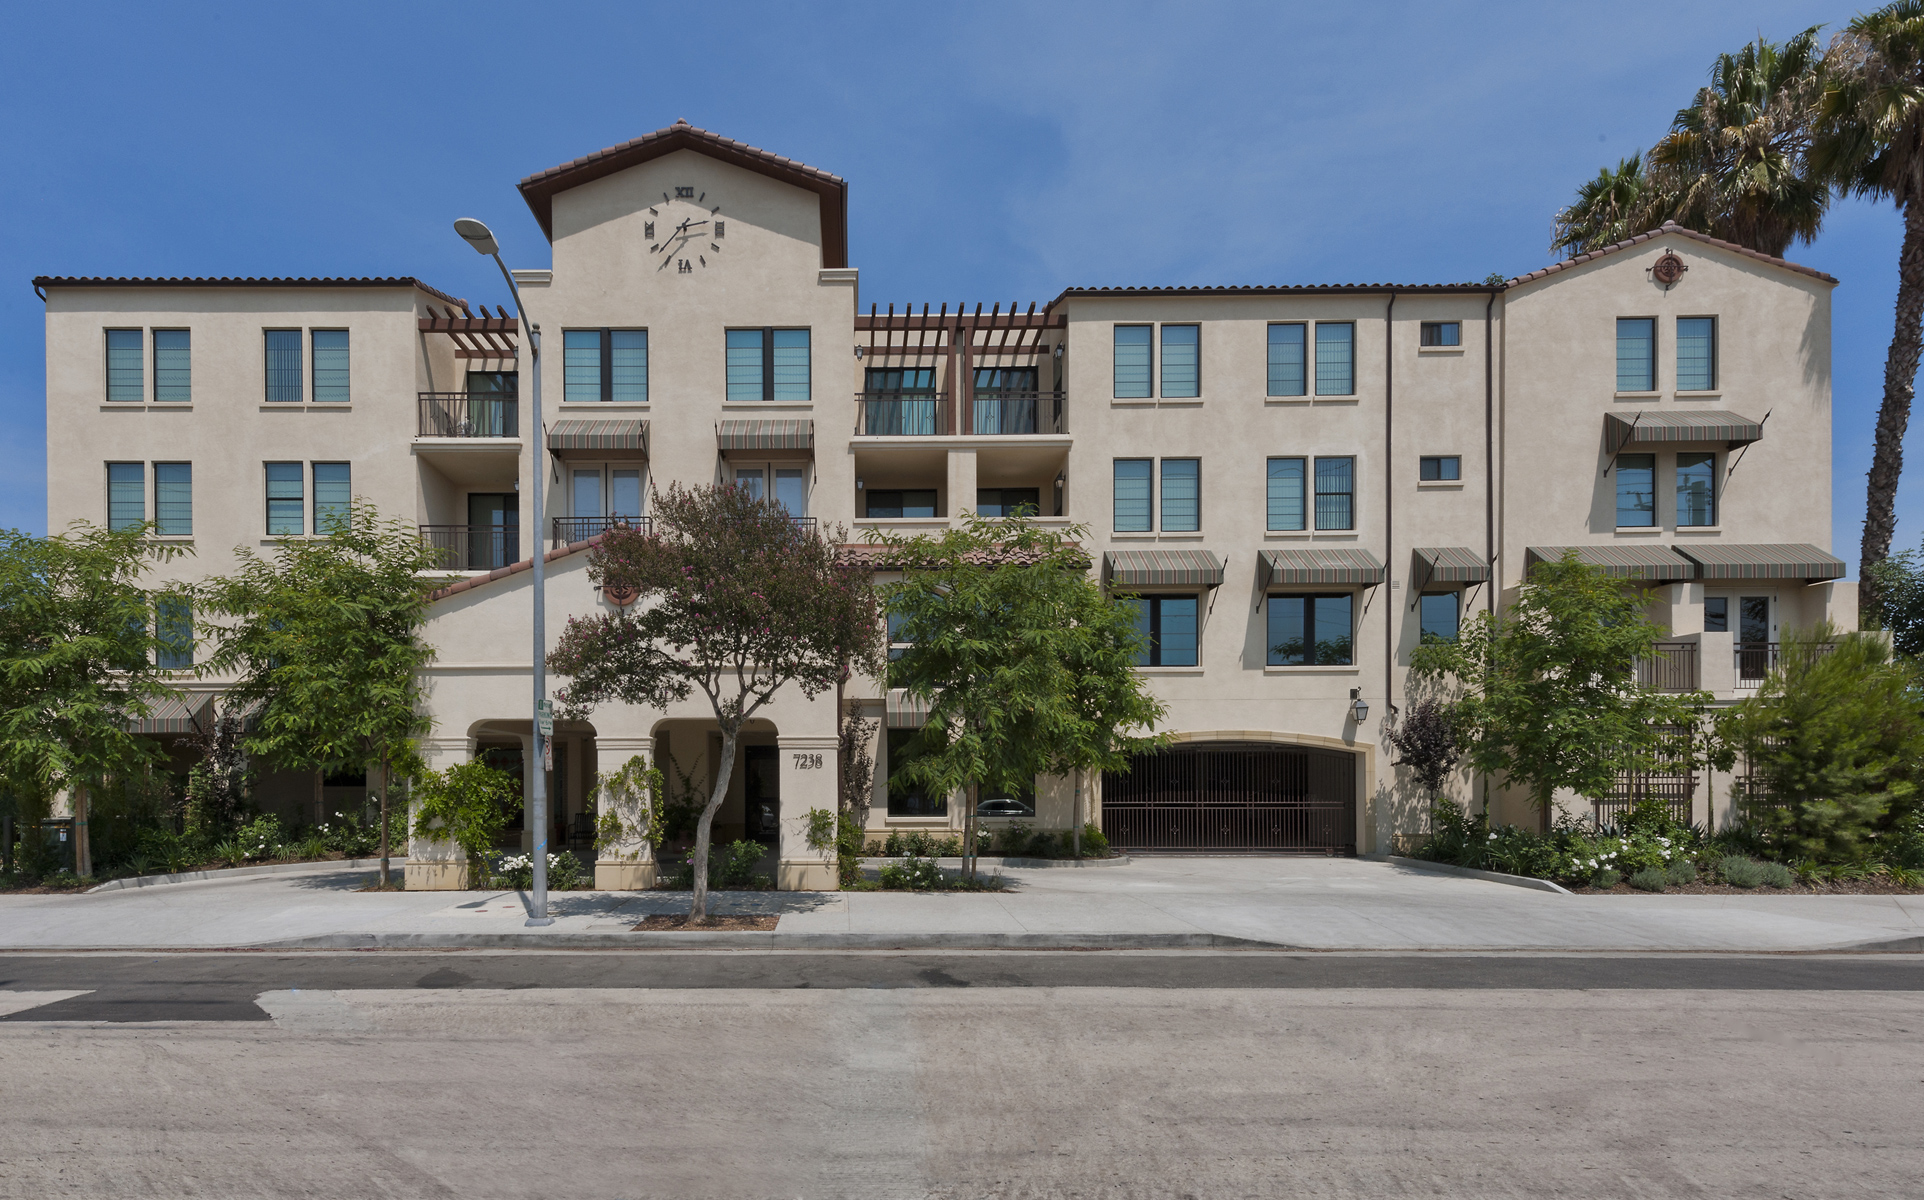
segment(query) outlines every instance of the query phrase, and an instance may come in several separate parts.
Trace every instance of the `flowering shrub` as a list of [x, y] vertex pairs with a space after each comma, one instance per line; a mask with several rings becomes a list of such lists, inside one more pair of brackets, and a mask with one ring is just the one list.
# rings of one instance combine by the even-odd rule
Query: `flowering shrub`
[[[494, 886], [515, 890], [525, 890], [533, 887], [533, 856], [528, 854], [502, 856], [492, 867]], [[574, 890], [583, 886], [583, 870], [579, 860], [570, 852], [549, 853], [547, 864], [547, 886], [550, 891]]]
[[1663, 872], [1676, 863], [1693, 863], [1708, 847], [1700, 831], [1675, 821], [1661, 802], [1644, 801], [1623, 817], [1619, 825], [1598, 830], [1567, 816], [1561, 816], [1549, 834], [1510, 825], [1490, 829], [1486, 814], [1469, 815], [1453, 802], [1441, 801], [1433, 809], [1434, 836], [1416, 855], [1432, 861], [1547, 879], [1588, 882], [1606, 872], [1628, 877], [1648, 868]]

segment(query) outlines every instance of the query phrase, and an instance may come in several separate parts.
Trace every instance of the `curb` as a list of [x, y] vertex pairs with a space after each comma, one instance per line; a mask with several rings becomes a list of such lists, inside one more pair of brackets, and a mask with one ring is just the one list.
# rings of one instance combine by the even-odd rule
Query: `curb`
[[[110, 881], [86, 890], [84, 894], [203, 881], [326, 870], [377, 870], [381, 861], [378, 857], [367, 859], [338, 860], [260, 865], [248, 867], [208, 870], [162, 875], [135, 876]], [[391, 867], [401, 867], [405, 862], [405, 856], [390, 856]]]
[[1529, 889], [1567, 895], [1573, 895], [1568, 890], [1551, 881], [1452, 865], [1392, 855], [1387, 855], [1384, 860], [1393, 866], [1428, 871]]
[[[975, 860], [979, 869], [1023, 869], [1107, 867], [1128, 865], [1132, 861], [1127, 854], [1108, 858], [1056, 859], [980, 856]], [[909, 856], [869, 856], [859, 859], [862, 868], [866, 870], [879, 870], [882, 866], [907, 862]], [[961, 870], [965, 862], [962, 857], [940, 857], [933, 860], [941, 870]]]
[[350, 933], [323, 935], [247, 945], [248, 950], [572, 949], [943, 950], [1120, 950], [1219, 949], [1302, 950], [1298, 946], [1208, 933], [1146, 934], [935, 933], [931, 934], [895, 934], [665, 931], [644, 933], [623, 930], [546, 933]]

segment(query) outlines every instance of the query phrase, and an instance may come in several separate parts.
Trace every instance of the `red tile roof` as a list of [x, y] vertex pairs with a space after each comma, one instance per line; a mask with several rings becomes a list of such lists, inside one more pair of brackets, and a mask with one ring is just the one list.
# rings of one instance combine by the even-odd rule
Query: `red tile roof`
[[[481, 575], [476, 575], [431, 592], [428, 598], [429, 602], [434, 602], [518, 573], [532, 570], [533, 562], [532, 558], [516, 562]], [[602, 535], [598, 534], [589, 538], [549, 550], [543, 556], [544, 562], [551, 562], [578, 552], [587, 550], [600, 543]]]
[[214, 288], [382, 288], [409, 287], [418, 289], [464, 309], [468, 302], [426, 284], [415, 277], [98, 277], [37, 276], [32, 281], [34, 287], [42, 289], [50, 286], [69, 287], [191, 287]]
[[1633, 247], [1664, 235], [1676, 235], [1768, 264], [1835, 284], [1840, 281], [1824, 272], [1685, 228], [1673, 222], [1667, 222], [1660, 227], [1595, 251], [1589, 252], [1506, 281], [1506, 288], [1531, 282]]

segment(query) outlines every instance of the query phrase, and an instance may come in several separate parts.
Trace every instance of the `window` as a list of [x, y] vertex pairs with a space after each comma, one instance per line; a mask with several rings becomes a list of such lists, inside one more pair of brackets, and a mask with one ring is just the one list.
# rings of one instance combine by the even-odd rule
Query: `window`
[[1199, 598], [1195, 596], [1148, 596], [1132, 597], [1127, 601], [1137, 609], [1137, 628], [1147, 639], [1147, 644], [1134, 661], [1136, 666], [1194, 666], [1198, 664], [1199, 641]]
[[643, 510], [642, 473], [639, 468], [611, 468], [609, 474], [609, 490], [607, 515], [611, 517], [639, 517]]
[[1420, 596], [1419, 625], [1421, 642], [1456, 641], [1459, 633], [1461, 594], [1453, 591], [1441, 593], [1426, 593]]
[[1199, 325], [1164, 325], [1161, 330], [1162, 350], [1161, 394], [1165, 398], [1194, 398], [1200, 396], [1199, 361]]
[[1153, 459], [1116, 459], [1113, 468], [1113, 527], [1115, 532], [1146, 532], [1152, 530], [1153, 492]]
[[[934, 369], [927, 367], [902, 367], [880, 368], [869, 367], [865, 371], [865, 392], [880, 393], [893, 397], [900, 396], [932, 397], [934, 393]], [[990, 372], [977, 371], [977, 391], [979, 396], [983, 389], [982, 377]]]
[[810, 331], [806, 329], [773, 329], [772, 362], [772, 400], [779, 402], [807, 402], [811, 400], [810, 381]]
[[648, 343], [646, 330], [603, 329], [599, 330], [564, 330], [563, 353], [564, 402], [572, 403], [616, 402], [645, 403], [648, 399]]
[[315, 403], [346, 403], [350, 400], [349, 371], [349, 332], [345, 330], [314, 330], [311, 334], [313, 361], [313, 395]]
[[563, 336], [563, 364], [564, 402], [599, 402], [602, 398], [601, 386], [602, 370], [602, 333], [596, 330], [565, 330]]
[[185, 598], [177, 597], [161, 597], [156, 600], [156, 637], [159, 644], [157, 655], [157, 666], [164, 670], [179, 670], [192, 668], [194, 660], [194, 646], [191, 602]]
[[187, 537], [192, 535], [192, 468], [190, 463], [154, 463], [156, 532], [161, 536]]
[[145, 399], [143, 363], [143, 332], [138, 329], [111, 329], [106, 331], [107, 371], [107, 401], [142, 403]]
[[1200, 529], [1199, 493], [1200, 489], [1200, 464], [1198, 459], [1163, 459], [1161, 464], [1162, 478], [1162, 529], [1166, 532], [1192, 532]]
[[1715, 496], [1715, 454], [1707, 452], [1677, 454], [1677, 526], [1712, 526], [1717, 524]]
[[1315, 516], [1317, 530], [1349, 530], [1354, 528], [1354, 458], [1316, 458], [1315, 463]]
[[1274, 531], [1298, 531], [1306, 528], [1306, 509], [1305, 492], [1306, 460], [1302, 458], [1269, 458], [1267, 462], [1267, 529]]
[[1460, 322], [1421, 322], [1419, 328], [1421, 347], [1460, 347]]
[[732, 402], [760, 402], [764, 397], [763, 330], [728, 330], [726, 336], [726, 400]]
[[889, 611], [886, 615], [888, 650], [889, 661], [898, 661], [912, 644], [901, 633], [908, 620], [906, 615]]
[[349, 463], [317, 463], [313, 463], [314, 495], [313, 532], [318, 535], [334, 532], [337, 527], [345, 527], [350, 518], [351, 484]]
[[1676, 367], [1676, 389], [1680, 391], [1711, 391], [1717, 388], [1716, 326], [1714, 318], [1678, 318], [1677, 325]]
[[1655, 367], [1655, 320], [1648, 318], [1620, 318], [1617, 322], [1617, 377], [1616, 390], [1620, 392], [1647, 392], [1656, 390]]
[[1152, 366], [1152, 327], [1144, 325], [1119, 325], [1114, 327], [1114, 398], [1147, 398], [1151, 396]]
[[145, 520], [145, 465], [141, 463], [108, 463], [107, 467], [108, 477], [108, 525], [111, 530], [121, 530], [141, 525]]
[[1654, 470], [1655, 456], [1651, 454], [1621, 454], [1616, 458], [1617, 488], [1617, 512], [1616, 523], [1618, 527], [1649, 527], [1655, 525], [1654, 499]]
[[866, 493], [865, 515], [869, 518], [931, 518], [936, 516], [937, 493], [935, 489], [869, 489]]
[[304, 396], [302, 373], [301, 330], [266, 330], [265, 335], [266, 401], [270, 403], [301, 403]]
[[190, 330], [154, 330], [155, 402], [191, 402], [191, 371]]
[[1706, 632], [1729, 632], [1729, 598], [1722, 596], [1705, 597], [1704, 606], [1704, 628]]
[[1419, 462], [1419, 480], [1427, 482], [1432, 481], [1459, 481], [1461, 477], [1460, 472], [1460, 456], [1421, 456]]
[[1347, 323], [1317, 323], [1316, 328], [1316, 394], [1321, 395], [1354, 395], [1354, 325]]
[[773, 469], [774, 481], [774, 497], [777, 503], [783, 507], [791, 517], [802, 517], [807, 515], [807, 489], [805, 469], [798, 467], [790, 468], [778, 467]]
[[726, 400], [733, 402], [808, 402], [811, 398], [810, 331], [806, 329], [760, 329], [756, 330], [729, 330], [726, 334]]
[[1006, 517], [1015, 515], [1019, 512], [1034, 516], [1040, 513], [1039, 497], [1040, 491], [1036, 488], [991, 488], [977, 490], [977, 515], [988, 517]]
[[646, 330], [612, 330], [608, 332], [610, 369], [606, 399], [613, 402], [644, 403], [648, 401], [648, 336]]
[[1013, 792], [993, 790], [986, 785], [980, 785], [977, 792], [977, 813], [979, 817], [1029, 819], [1035, 818], [1035, 791], [1033, 785], [1021, 788]]
[[[1010, 396], [1031, 396], [1039, 390], [1038, 369], [1033, 367], [977, 367], [974, 372], [974, 393], [977, 399], [995, 399]], [[924, 369], [925, 374], [932, 374], [932, 370]]]
[[1353, 661], [1353, 596], [1349, 594], [1328, 595], [1278, 595], [1268, 597], [1268, 665], [1351, 665]]
[[893, 817], [938, 817], [947, 815], [946, 797], [932, 798], [921, 787], [899, 788], [894, 782], [899, 770], [913, 758], [908, 746], [918, 731], [914, 729], [888, 728], [886, 749], [888, 779], [888, 814]]
[[1270, 324], [1268, 328], [1268, 382], [1267, 395], [1272, 396], [1302, 396], [1306, 394], [1305, 326], [1301, 324]]
[[270, 462], [265, 465], [267, 511], [267, 535], [272, 536], [300, 536], [304, 531], [304, 464], [297, 462]]

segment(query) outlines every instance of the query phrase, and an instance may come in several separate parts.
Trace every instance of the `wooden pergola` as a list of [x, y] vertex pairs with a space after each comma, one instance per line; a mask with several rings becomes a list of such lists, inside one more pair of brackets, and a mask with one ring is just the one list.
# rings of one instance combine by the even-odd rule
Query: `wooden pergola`
[[857, 348], [866, 368], [938, 369], [937, 400], [946, 406], [945, 429], [973, 429], [976, 369], [983, 367], [1036, 367], [1037, 396], [1056, 396], [1060, 390], [1060, 379], [1044, 380], [1043, 361], [1060, 339], [1045, 340], [1045, 333], [1066, 328], [1066, 316], [1057, 316], [1031, 302], [1025, 312], [1013, 301], [1005, 312], [998, 301], [986, 312], [979, 302], [971, 312], [966, 305], [943, 305], [932, 314], [931, 305], [924, 303], [918, 313], [910, 304], [899, 314], [892, 303], [885, 313], [872, 302], [870, 314], [856, 316], [856, 333], [867, 337]]
[[[417, 325], [421, 333], [442, 333], [452, 338], [456, 346], [456, 359], [505, 360], [512, 361], [517, 358], [518, 319], [507, 314], [504, 308], [497, 306], [497, 316], [487, 316], [487, 307], [482, 305], [478, 316], [464, 309], [458, 313], [451, 307], [444, 309], [444, 315], [421, 318]], [[436, 310], [430, 304], [427, 310], [432, 313]]]

